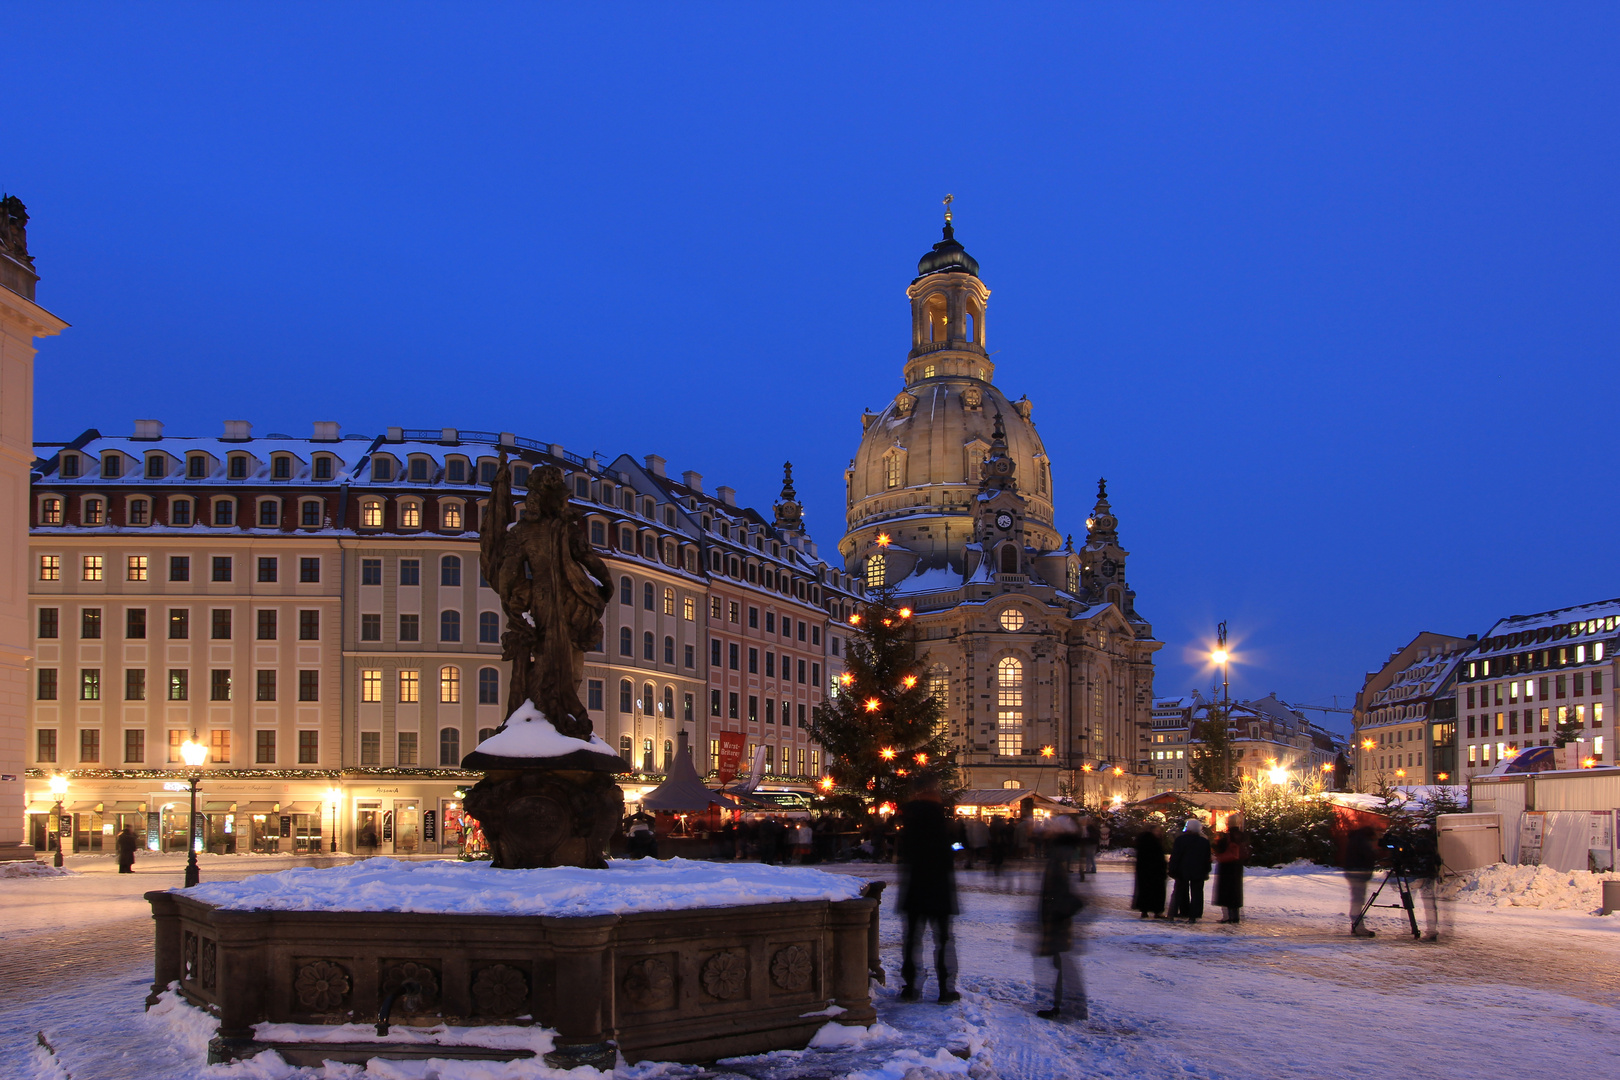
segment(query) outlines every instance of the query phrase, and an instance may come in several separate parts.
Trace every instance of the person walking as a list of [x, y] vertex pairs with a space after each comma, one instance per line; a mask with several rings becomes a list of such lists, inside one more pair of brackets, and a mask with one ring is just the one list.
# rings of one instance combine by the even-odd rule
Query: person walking
[[1076, 842], [1081, 834], [1067, 817], [1055, 819], [1047, 834], [1046, 858], [1037, 912], [1039, 934], [1036, 952], [1036, 980], [1039, 985], [1049, 971], [1052, 982], [1052, 1005], [1037, 1011], [1037, 1017], [1050, 1020], [1061, 1019], [1067, 992], [1073, 1013], [1082, 1019], [1089, 1017], [1084, 985], [1074, 955], [1073, 919], [1085, 906], [1070, 880], [1069, 864], [1077, 858]]
[[1080, 880], [1084, 881], [1087, 873], [1095, 872], [1096, 838], [1096, 828], [1093, 816], [1084, 813], [1078, 820], [1078, 868]]
[[976, 862], [986, 861], [990, 842], [990, 830], [982, 818], [976, 815], [966, 822], [965, 831], [967, 854], [967, 869], [973, 869]]
[[1170, 918], [1185, 917], [1189, 924], [1196, 924], [1202, 916], [1204, 903], [1203, 894], [1204, 883], [1210, 875], [1212, 861], [1210, 841], [1203, 834], [1201, 820], [1189, 817], [1185, 822], [1183, 831], [1173, 845], [1168, 868], [1170, 877], [1176, 881]]
[[1166, 852], [1164, 842], [1164, 825], [1154, 822], [1143, 829], [1136, 841], [1135, 884], [1132, 909], [1141, 912], [1141, 918], [1164, 918], [1167, 884]]
[[1367, 887], [1377, 862], [1376, 833], [1371, 825], [1362, 825], [1348, 832], [1346, 847], [1344, 870], [1350, 893], [1350, 905], [1351, 935], [1359, 937], [1375, 937], [1375, 933], [1364, 925]]
[[118, 873], [127, 874], [133, 873], [133, 864], [138, 843], [137, 838], [130, 825], [126, 823], [116, 838], [116, 846]]
[[1438, 852], [1437, 839], [1432, 822], [1421, 822], [1412, 833], [1402, 866], [1397, 869], [1408, 873], [1413, 896], [1423, 907], [1425, 928], [1421, 940], [1428, 942], [1439, 941], [1438, 925], [1437, 884], [1442, 865]]
[[1224, 914], [1219, 923], [1238, 924], [1243, 903], [1243, 867], [1250, 853], [1250, 849], [1240, 815], [1232, 815], [1227, 822], [1227, 828], [1220, 834], [1212, 850], [1215, 868], [1214, 904], [1223, 908]]
[[958, 912], [954, 875], [954, 854], [950, 848], [948, 821], [937, 778], [929, 777], [919, 783], [911, 800], [899, 807], [899, 859], [901, 875], [898, 907], [905, 917], [901, 1001], [914, 1002], [922, 996], [916, 956], [926, 924], [932, 926], [935, 950], [935, 970], [939, 985], [939, 1003], [946, 1004], [961, 999], [955, 988], [956, 958], [950, 931], [951, 916]]

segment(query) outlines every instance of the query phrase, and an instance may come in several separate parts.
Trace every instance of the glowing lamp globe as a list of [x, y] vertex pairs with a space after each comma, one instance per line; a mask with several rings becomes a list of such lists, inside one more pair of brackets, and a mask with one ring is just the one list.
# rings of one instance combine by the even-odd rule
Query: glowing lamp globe
[[68, 789], [69, 783], [67, 777], [57, 774], [50, 778], [49, 785], [51, 792], [56, 796], [59, 802]]
[[209, 750], [207, 746], [190, 739], [181, 745], [181, 755], [185, 764], [192, 768], [197, 768], [205, 763], [209, 755]]

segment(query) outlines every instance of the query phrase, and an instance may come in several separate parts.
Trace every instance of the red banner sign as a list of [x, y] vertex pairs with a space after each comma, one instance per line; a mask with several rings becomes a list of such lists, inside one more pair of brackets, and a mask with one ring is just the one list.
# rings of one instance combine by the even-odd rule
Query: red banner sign
[[719, 746], [718, 779], [722, 785], [737, 777], [740, 759], [745, 743], [745, 735], [741, 732], [719, 732], [718, 737]]

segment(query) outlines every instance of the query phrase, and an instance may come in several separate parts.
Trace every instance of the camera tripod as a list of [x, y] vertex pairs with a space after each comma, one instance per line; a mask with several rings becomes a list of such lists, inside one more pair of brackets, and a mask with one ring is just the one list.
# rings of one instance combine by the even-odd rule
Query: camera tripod
[[[1352, 923], [1353, 928], [1364, 926], [1365, 916], [1373, 906], [1381, 906], [1393, 909], [1404, 909], [1408, 919], [1413, 938], [1419, 941], [1422, 937], [1416, 916], [1412, 885], [1414, 875], [1402, 872], [1400, 867], [1391, 867], [1366, 901]], [[1382, 891], [1392, 880], [1395, 882], [1400, 902], [1381, 905], [1375, 904]]]

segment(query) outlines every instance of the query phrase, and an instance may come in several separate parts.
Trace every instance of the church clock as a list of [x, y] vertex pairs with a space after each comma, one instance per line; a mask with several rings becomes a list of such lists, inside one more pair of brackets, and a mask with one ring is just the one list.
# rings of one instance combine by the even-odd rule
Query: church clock
[[1008, 512], [1002, 512], [997, 515], [995, 522], [997, 527], [1004, 531], [1011, 530], [1013, 523], [1013, 517]]

